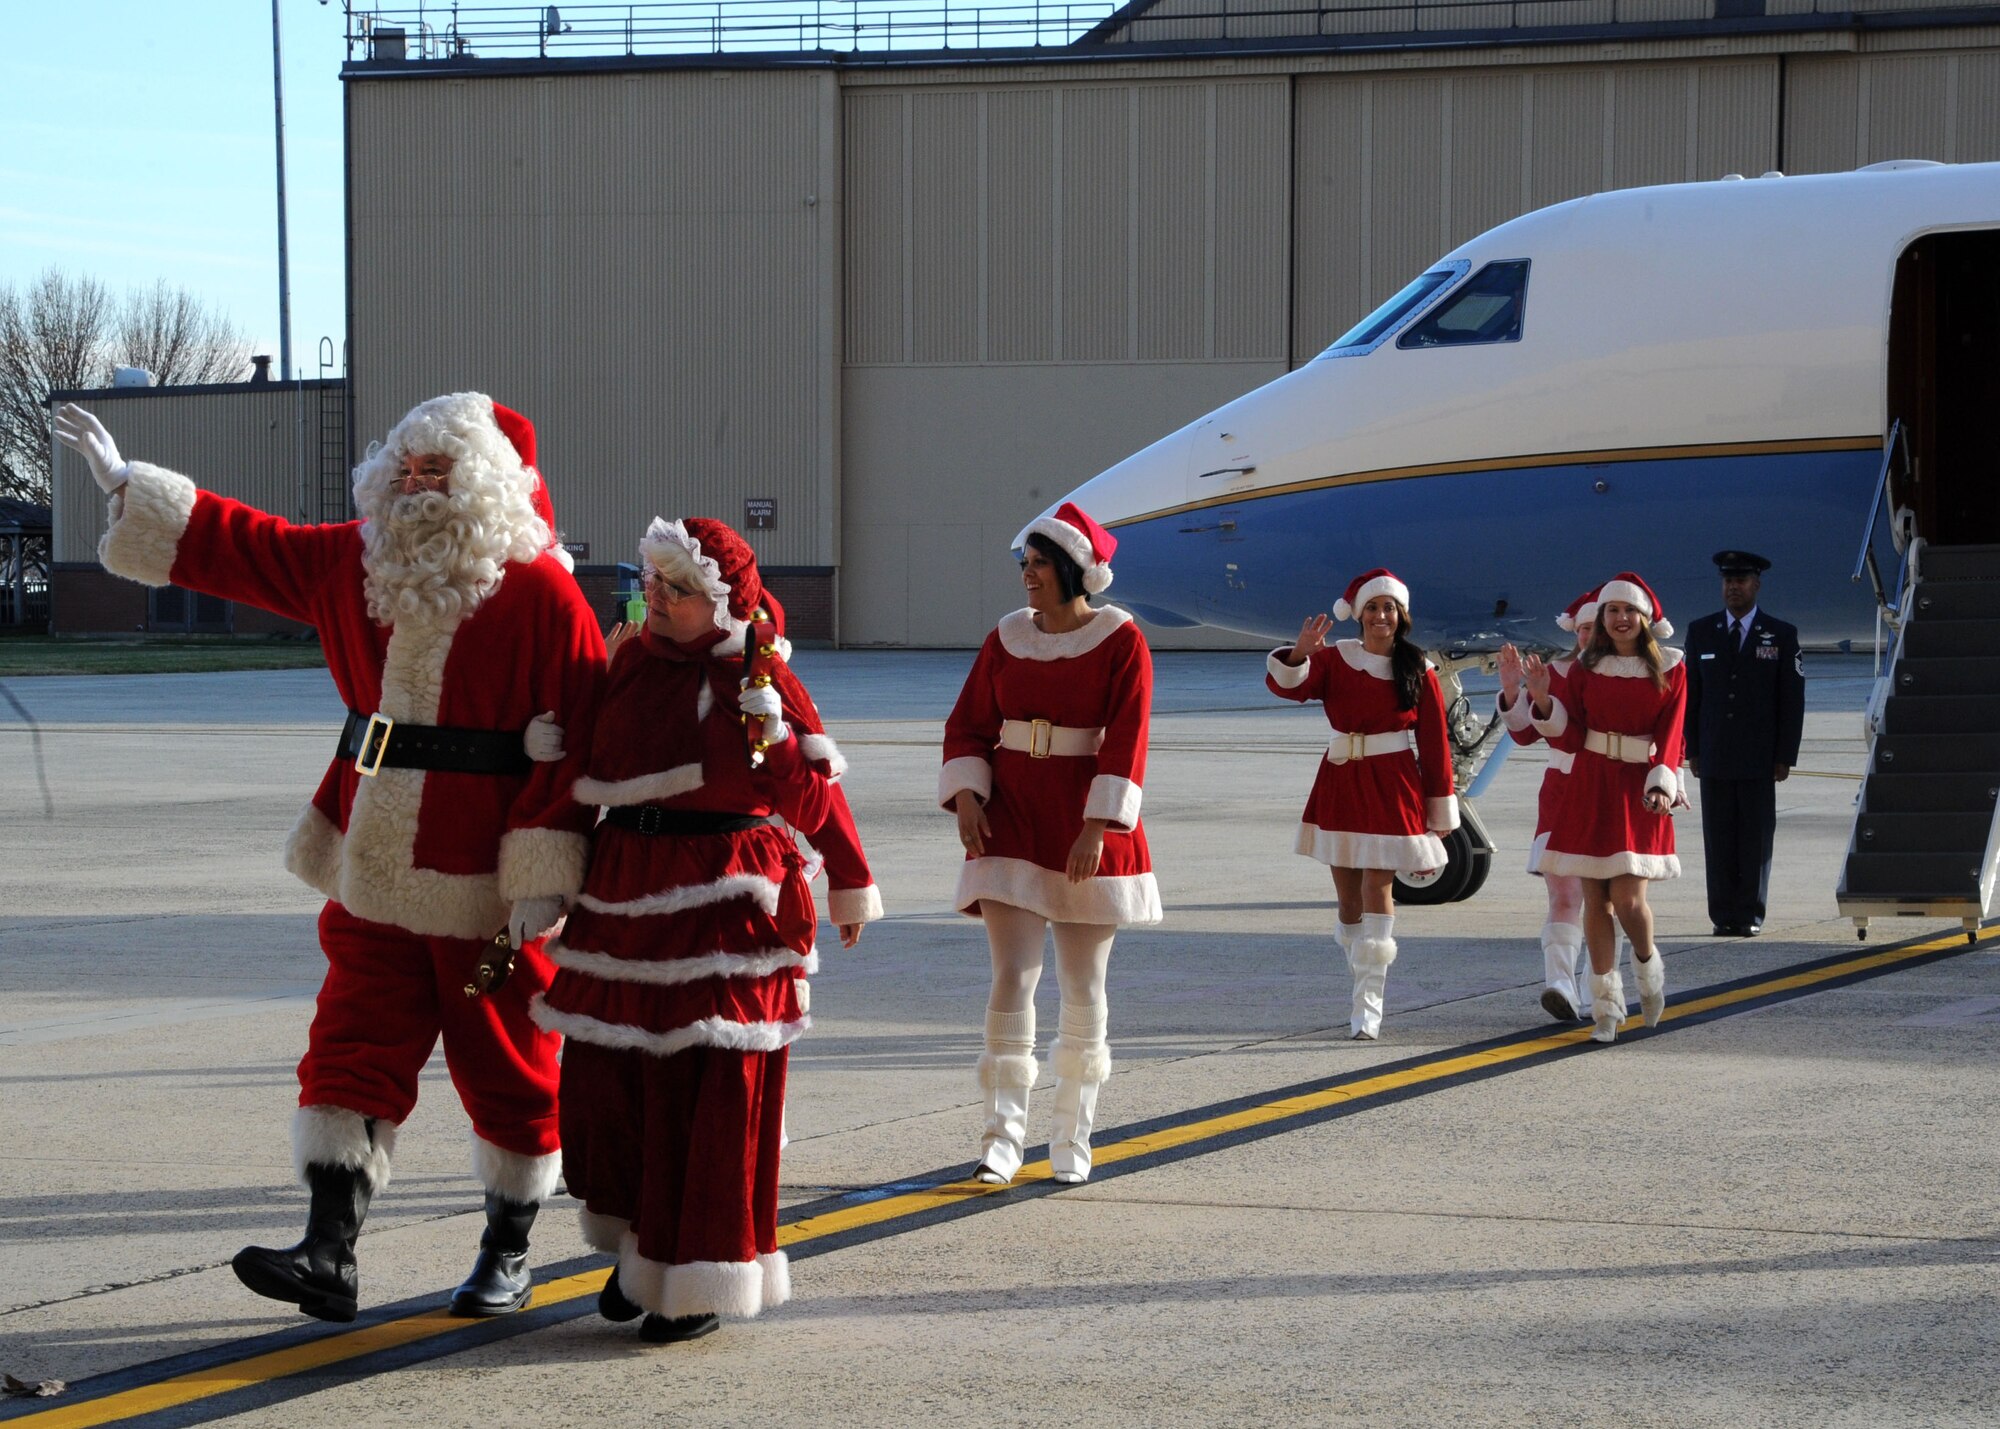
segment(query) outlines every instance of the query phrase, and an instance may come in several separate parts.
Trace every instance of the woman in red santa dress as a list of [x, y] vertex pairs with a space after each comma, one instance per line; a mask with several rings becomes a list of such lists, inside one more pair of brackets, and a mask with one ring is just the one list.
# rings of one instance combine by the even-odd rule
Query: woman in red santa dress
[[[1540, 999], [1542, 1007], [1557, 1020], [1591, 1019], [1581, 914], [1582, 884], [1575, 875], [1548, 874], [1539, 867], [1563, 797], [1575, 755], [1552, 745], [1540, 788], [1535, 834], [1528, 858], [1528, 872], [1543, 879], [1549, 909], [1540, 935], [1545, 958], [1545, 985]], [[1500, 691], [1496, 711], [1513, 742], [1525, 746], [1543, 741], [1533, 725], [1529, 700], [1522, 698], [1523, 661], [1515, 645], [1505, 644], [1499, 654]], [[1555, 622], [1564, 631], [1574, 633], [1575, 645], [1571, 655], [1548, 663], [1552, 691], [1560, 695], [1570, 669], [1592, 640], [1598, 606], [1595, 589], [1575, 598]]]
[[1536, 730], [1575, 756], [1570, 780], [1541, 859], [1542, 872], [1582, 879], [1584, 929], [1591, 959], [1594, 1040], [1612, 1042], [1627, 1012], [1617, 960], [1615, 919], [1629, 937], [1645, 1026], [1656, 1027], [1665, 1006], [1665, 972], [1653, 940], [1647, 883], [1680, 876], [1670, 812], [1681, 796], [1682, 721], [1687, 684], [1682, 652], [1656, 643], [1674, 630], [1654, 592], [1638, 575], [1625, 571], [1599, 589], [1598, 629], [1557, 692], [1548, 667], [1531, 655], [1522, 664]]
[[567, 1186], [583, 1203], [584, 1238], [619, 1261], [598, 1302], [609, 1320], [646, 1316], [641, 1337], [663, 1344], [709, 1333], [722, 1315], [750, 1317], [789, 1298], [788, 1264], [775, 1239], [788, 1045], [809, 1027], [807, 977], [817, 969], [816, 914], [793, 829], [813, 830], [854, 857], [831, 863], [833, 916], [848, 947], [881, 908], [834, 780], [845, 765], [801, 684], [781, 660], [772, 660], [768, 685], [744, 685], [745, 645], [764, 599], [754, 556], [742, 538], [719, 520], [654, 521], [641, 544], [649, 612], [644, 629], [616, 653], [574, 796], [608, 808], [595, 833], [583, 894], [548, 952], [558, 972], [533, 1012], [541, 1026], [565, 1036], [561, 1103]]
[[1387, 969], [1395, 959], [1393, 883], [1396, 872], [1416, 873], [1442, 868], [1447, 857], [1440, 837], [1459, 825], [1440, 686], [1418, 647], [1408, 638], [1410, 590], [1386, 568], [1357, 575], [1333, 609], [1337, 619], [1358, 619], [1363, 639], [1324, 644], [1331, 623], [1324, 613], [1305, 619], [1294, 646], [1272, 652], [1267, 661], [1267, 687], [1281, 698], [1302, 702], [1319, 700], [1334, 732], [1309, 796], [1295, 850], [1330, 866], [1339, 904], [1337, 940], [1346, 954], [1352, 980], [1350, 1031], [1357, 1040], [1379, 1036]]
[[1050, 1051], [1057, 1079], [1049, 1162], [1054, 1180], [1071, 1185], [1088, 1179], [1097, 1095], [1110, 1070], [1106, 974], [1117, 928], [1160, 921], [1161, 909], [1140, 817], [1152, 687], [1150, 649], [1128, 613], [1110, 605], [1092, 608], [1086, 598], [1109, 587], [1116, 539], [1070, 502], [1017, 535], [1028, 607], [1005, 616], [984, 642], [946, 725], [939, 802], [955, 814], [965, 856], [954, 906], [985, 921], [993, 968], [979, 1076], [986, 1102], [978, 1179], [995, 1185], [1011, 1181], [1023, 1162], [1030, 1089], [1036, 1079], [1034, 993], [1042, 972], [1045, 942], [1053, 929], [1060, 997], [1059, 1029]]

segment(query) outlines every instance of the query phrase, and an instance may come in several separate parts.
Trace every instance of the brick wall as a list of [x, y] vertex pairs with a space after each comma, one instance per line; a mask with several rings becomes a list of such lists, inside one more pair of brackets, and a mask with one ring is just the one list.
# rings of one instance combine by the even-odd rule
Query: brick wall
[[835, 633], [834, 570], [829, 567], [774, 567], [762, 571], [764, 583], [785, 609], [787, 637], [796, 642], [832, 642]]
[[109, 573], [94, 563], [56, 562], [51, 569], [51, 631], [60, 634], [104, 634], [141, 632], [145, 629], [148, 611], [147, 588]]

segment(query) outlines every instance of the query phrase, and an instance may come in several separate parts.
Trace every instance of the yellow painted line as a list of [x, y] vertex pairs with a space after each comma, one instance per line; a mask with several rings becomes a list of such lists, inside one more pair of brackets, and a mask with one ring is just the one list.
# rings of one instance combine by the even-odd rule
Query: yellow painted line
[[[480, 1325], [436, 1309], [88, 1401], [22, 1416], [15, 1421], [53, 1429], [80, 1429], [131, 1418]], [[1123, 1139], [1094, 1151], [1094, 1164], [1103, 1166], [1440, 1080], [1466, 1072], [1521, 1062], [1588, 1041], [1590, 1029], [1578, 1027], [1474, 1052], [1449, 1055], [1422, 1064]], [[996, 1195], [1011, 1189], [968, 1180], [902, 1193], [838, 1209], [779, 1227], [778, 1244], [787, 1247]], [[1886, 949], [1667, 1007], [1663, 1023], [1915, 959], [1962, 942], [1965, 934], [1956, 932], [1917, 944]], [[608, 1268], [579, 1273], [537, 1286], [530, 1309], [598, 1293], [608, 1276]], [[1048, 1181], [1051, 1165], [1046, 1159], [1024, 1166], [1012, 1185]], [[1974, 943], [1989, 944], [2000, 938], [2000, 927], [1978, 933]], [[1639, 1025], [1639, 1018], [1626, 1018], [1621, 1031]]]
[[1385, 468], [1296, 481], [1183, 503], [1107, 522], [1108, 529], [1209, 509], [1311, 491], [1434, 476], [1483, 473], [1532, 468], [1682, 459], [1877, 450], [1883, 445], [1880, 436], [1851, 437], [1666, 446], [1563, 452]]

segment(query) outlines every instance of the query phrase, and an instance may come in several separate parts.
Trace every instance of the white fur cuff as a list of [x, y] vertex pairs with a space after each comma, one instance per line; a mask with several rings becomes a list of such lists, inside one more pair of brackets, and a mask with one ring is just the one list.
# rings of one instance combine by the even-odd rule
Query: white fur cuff
[[129, 464], [129, 481], [118, 491], [122, 501], [114, 505], [114, 516], [98, 548], [99, 561], [111, 573], [155, 587], [169, 585], [178, 547], [188, 525], [199, 493], [193, 482], [178, 474], [142, 461]]
[[984, 804], [991, 796], [992, 769], [989, 760], [976, 756], [961, 756], [946, 761], [940, 771], [939, 784], [939, 802], [941, 807], [952, 810], [956, 796], [961, 791], [970, 790]]
[[352, 1110], [331, 1105], [299, 1106], [293, 1118], [292, 1135], [295, 1168], [301, 1184], [307, 1185], [306, 1168], [316, 1165], [357, 1169], [365, 1173], [372, 1192], [380, 1192], [389, 1182], [398, 1125], [383, 1118], [371, 1120]]
[[1530, 709], [1530, 721], [1533, 727], [1546, 738], [1551, 739], [1557, 738], [1565, 732], [1569, 723], [1569, 717], [1561, 699], [1551, 695], [1551, 712], [1548, 719], [1534, 718]]
[[1112, 1060], [1108, 1044], [1101, 1041], [1088, 1044], [1080, 1044], [1060, 1035], [1050, 1047], [1050, 1066], [1059, 1080], [1074, 1081], [1095, 1085], [1107, 1080], [1111, 1072]]
[[1311, 673], [1311, 663], [1309, 659], [1295, 666], [1285, 663], [1279, 656], [1293, 647], [1283, 647], [1267, 655], [1267, 672], [1272, 680], [1282, 688], [1294, 689], [1304, 684]]
[[475, 1132], [472, 1137], [474, 1173], [486, 1191], [520, 1205], [538, 1204], [553, 1195], [561, 1174], [561, 1151], [535, 1155], [511, 1151], [487, 1141]]
[[1426, 804], [1426, 818], [1428, 830], [1436, 831], [1452, 831], [1460, 826], [1460, 812], [1456, 796], [1446, 796], [1427, 799]]
[[1523, 733], [1532, 725], [1532, 700], [1524, 690], [1519, 692], [1511, 706], [1502, 706], [1498, 702], [1502, 696], [1496, 694], [1496, 712], [1506, 730]]
[[828, 919], [836, 925], [842, 926], [875, 921], [884, 916], [884, 910], [878, 887], [872, 884], [856, 889], [831, 889], [828, 895]]
[[498, 861], [498, 884], [500, 896], [510, 903], [524, 899], [555, 896], [572, 897], [582, 889], [589, 845], [587, 836], [555, 828], [518, 828], [501, 836]]
[[1655, 765], [1649, 770], [1644, 789], [1649, 793], [1656, 789], [1664, 792], [1670, 803], [1680, 795], [1680, 781], [1676, 771], [1665, 765]]
[[849, 766], [834, 740], [829, 735], [808, 733], [798, 736], [799, 752], [809, 761], [824, 764], [827, 768], [827, 777], [837, 781], [846, 771]]
[[985, 1053], [980, 1057], [977, 1067], [979, 1085], [986, 1090], [1001, 1088], [1031, 1088], [1039, 1076], [1039, 1068], [1034, 1057], [1030, 1055]]
[[1348, 952], [1348, 959], [1355, 969], [1386, 969], [1395, 961], [1399, 947], [1393, 937], [1361, 937], [1354, 940]]
[[1143, 791], [1140, 785], [1119, 776], [1101, 774], [1093, 777], [1083, 814], [1086, 819], [1102, 819], [1118, 830], [1128, 832], [1138, 826]]

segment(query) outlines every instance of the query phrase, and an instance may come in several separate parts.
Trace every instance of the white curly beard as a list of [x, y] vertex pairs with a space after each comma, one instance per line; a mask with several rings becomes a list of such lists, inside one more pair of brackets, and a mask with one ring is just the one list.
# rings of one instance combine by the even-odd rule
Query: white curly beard
[[501, 581], [507, 561], [531, 561], [549, 542], [548, 530], [530, 505], [524, 471], [497, 471], [478, 454], [456, 455], [447, 490], [396, 496], [394, 486], [402, 454], [386, 448], [369, 457], [357, 474], [356, 500], [362, 519], [364, 588], [371, 617], [388, 626], [402, 618], [447, 625], [467, 617]]

